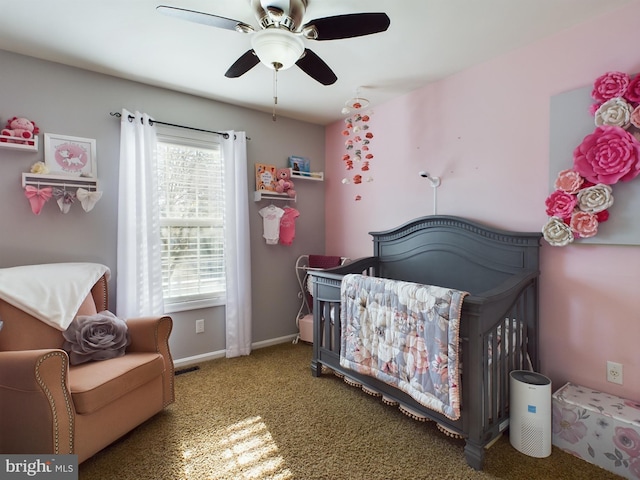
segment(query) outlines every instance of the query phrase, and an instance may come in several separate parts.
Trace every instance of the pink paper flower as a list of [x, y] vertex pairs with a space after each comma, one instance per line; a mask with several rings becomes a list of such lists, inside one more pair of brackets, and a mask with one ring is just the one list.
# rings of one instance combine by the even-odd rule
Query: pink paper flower
[[621, 72], [608, 72], [596, 79], [594, 83], [594, 87], [592, 91], [592, 98], [601, 103], [616, 97], [624, 96], [630, 83], [630, 77], [628, 74]]
[[575, 194], [582, 187], [584, 180], [577, 172], [571, 169], [562, 170], [562, 171], [558, 173], [554, 186], [556, 190], [561, 190], [570, 194]]
[[575, 196], [561, 190], [557, 190], [549, 195], [545, 202], [547, 215], [565, 219], [569, 218], [576, 206], [577, 200]]
[[640, 104], [639, 106], [635, 108], [631, 114], [630, 119], [631, 124], [637, 128], [640, 128]]
[[613, 439], [614, 444], [621, 450], [627, 453], [631, 457], [636, 457], [640, 456], [640, 435], [632, 428], [616, 427]]
[[603, 125], [596, 128], [593, 133], [586, 136], [581, 143], [574, 151], [574, 170], [591, 182], [612, 185], [620, 181], [627, 181], [636, 177], [640, 172], [640, 143], [630, 134], [620, 127]]
[[596, 217], [599, 223], [601, 223], [606, 222], [609, 218], [609, 211], [607, 210], [603, 210], [603, 211], [596, 213]]
[[573, 232], [575, 237], [583, 238], [587, 238], [595, 236], [598, 230], [598, 222], [595, 214], [581, 211], [577, 211], [572, 216], [570, 222], [570, 227]]
[[629, 101], [635, 103], [640, 103], [640, 75], [636, 75], [630, 82], [627, 89], [626, 94], [623, 96]]

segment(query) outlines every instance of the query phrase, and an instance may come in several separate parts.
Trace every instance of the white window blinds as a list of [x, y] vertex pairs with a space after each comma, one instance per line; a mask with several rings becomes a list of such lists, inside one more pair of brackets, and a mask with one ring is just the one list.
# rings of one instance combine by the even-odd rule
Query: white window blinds
[[222, 303], [225, 294], [224, 221], [224, 167], [219, 146], [216, 141], [159, 134], [157, 147], [159, 176], [161, 237], [162, 243], [163, 292], [166, 305], [171, 305], [207, 301], [214, 303]]

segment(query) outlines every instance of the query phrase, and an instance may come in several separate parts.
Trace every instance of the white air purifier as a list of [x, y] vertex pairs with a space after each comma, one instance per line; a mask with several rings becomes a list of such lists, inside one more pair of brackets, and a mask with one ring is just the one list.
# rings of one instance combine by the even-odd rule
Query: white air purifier
[[550, 379], [538, 373], [522, 370], [518, 370], [510, 372], [510, 444], [520, 452], [532, 457], [541, 458], [548, 457], [552, 450], [552, 396]]

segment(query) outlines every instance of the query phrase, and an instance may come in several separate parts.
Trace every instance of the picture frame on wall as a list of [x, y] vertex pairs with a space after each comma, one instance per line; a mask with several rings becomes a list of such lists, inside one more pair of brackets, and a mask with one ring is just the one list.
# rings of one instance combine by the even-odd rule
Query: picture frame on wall
[[45, 163], [51, 174], [87, 177], [92, 178], [97, 178], [96, 157], [96, 140], [94, 139], [48, 133], [44, 133], [44, 153]]

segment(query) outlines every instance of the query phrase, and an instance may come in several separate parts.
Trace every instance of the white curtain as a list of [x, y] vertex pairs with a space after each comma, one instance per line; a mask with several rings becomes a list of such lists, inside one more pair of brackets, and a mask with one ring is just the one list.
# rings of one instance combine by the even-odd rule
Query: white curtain
[[138, 112], [132, 113], [123, 109], [121, 116], [121, 138], [120, 143], [117, 257], [117, 300], [116, 315], [122, 319], [152, 315], [161, 315], [163, 311], [161, 252], [156, 159], [156, 129], [150, 124], [150, 116]]
[[251, 299], [251, 271], [247, 175], [246, 137], [245, 133], [228, 131], [228, 137], [221, 142], [224, 160], [225, 182], [225, 248], [226, 270], [226, 354], [227, 358], [251, 354], [251, 320], [252, 316]]

